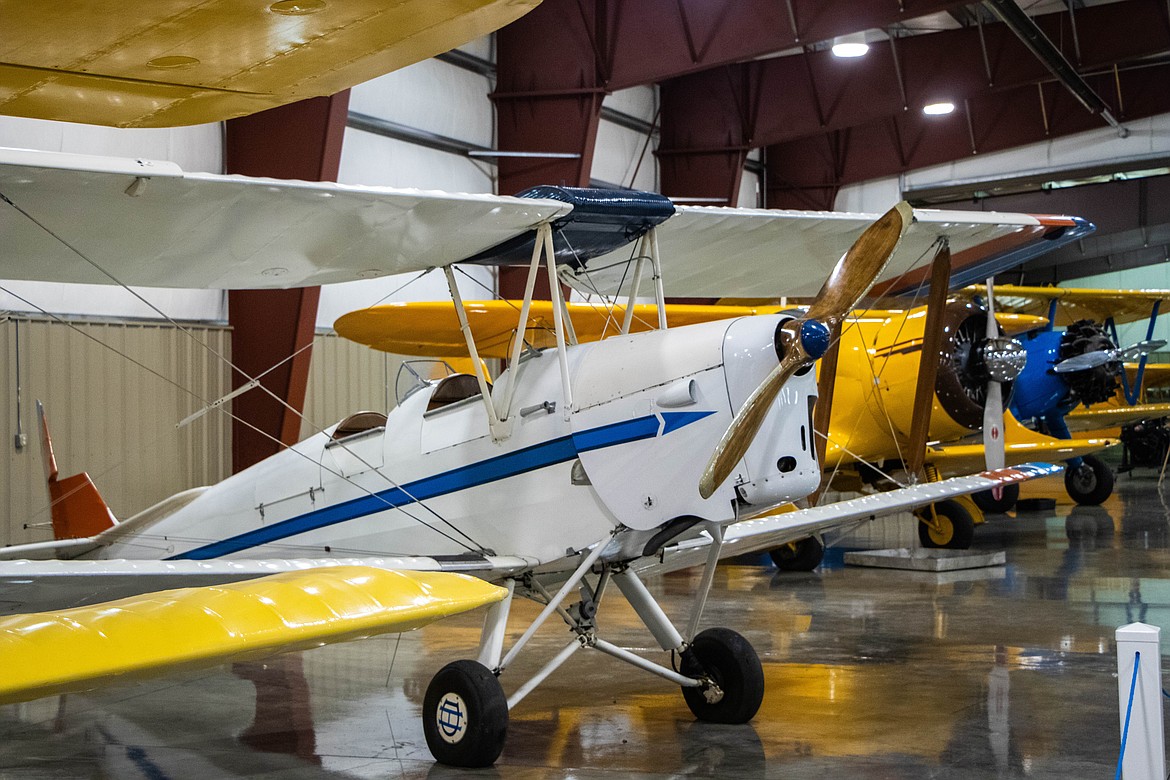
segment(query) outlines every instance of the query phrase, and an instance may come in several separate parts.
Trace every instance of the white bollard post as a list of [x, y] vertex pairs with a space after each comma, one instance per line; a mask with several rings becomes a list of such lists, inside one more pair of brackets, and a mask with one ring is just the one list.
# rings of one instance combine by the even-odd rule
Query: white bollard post
[[[1166, 777], [1163, 720], [1159, 628], [1141, 623], [1133, 623], [1116, 629], [1120, 723], [1125, 749], [1122, 761], [1122, 775], [1125, 780], [1162, 780]], [[1126, 717], [1129, 707], [1131, 686], [1134, 687], [1132, 705], [1126, 733]], [[1138, 667], [1136, 681], [1134, 677], [1135, 659]]]

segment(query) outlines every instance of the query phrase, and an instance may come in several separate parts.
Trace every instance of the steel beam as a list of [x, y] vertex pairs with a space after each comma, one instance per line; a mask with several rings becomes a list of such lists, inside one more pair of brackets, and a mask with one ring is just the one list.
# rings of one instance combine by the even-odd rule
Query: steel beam
[[[991, 92], [970, 101], [970, 128], [962, 111], [943, 117], [928, 117], [912, 112], [894, 121], [907, 147], [904, 156], [896, 149], [888, 121], [882, 120], [851, 128], [842, 166], [832, 167], [842, 159], [833, 134], [824, 134], [768, 146], [769, 205], [808, 199], [810, 195], [848, 184], [897, 174], [909, 170], [970, 157], [970, 139], [973, 133], [980, 153], [994, 152], [1097, 128], [1100, 122], [1064, 90], [1052, 95], [1043, 115], [1034, 97], [1034, 86]], [[1126, 73], [1127, 121], [1170, 112], [1170, 92], [1164, 88], [1170, 76], [1170, 66], [1159, 65]], [[1088, 81], [1113, 78], [1111, 73], [1090, 77]]]
[[[239, 370], [232, 373], [233, 390], [263, 373], [262, 384], [272, 395], [256, 388], [232, 400], [233, 412], [239, 419], [233, 420], [233, 472], [238, 472], [280, 450], [280, 443], [290, 445], [299, 440], [311, 350], [316, 317], [319, 287], [290, 290], [229, 291], [229, 322], [232, 327], [232, 360]], [[314, 98], [227, 122], [225, 166], [228, 173], [312, 181], [336, 181], [349, 97], [348, 91], [331, 97]], [[265, 374], [275, 364], [281, 365]]]

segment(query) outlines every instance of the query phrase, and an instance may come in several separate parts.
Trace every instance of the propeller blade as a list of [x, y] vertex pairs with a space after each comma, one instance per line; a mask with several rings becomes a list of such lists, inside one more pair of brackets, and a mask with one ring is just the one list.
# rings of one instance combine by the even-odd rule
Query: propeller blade
[[868, 227], [842, 257], [822, 287], [805, 317], [822, 321], [844, 318], [866, 294], [885, 268], [896, 249], [898, 243], [913, 220], [913, 209], [904, 201], [898, 204]]
[[1159, 340], [1143, 340], [1132, 345], [1121, 351], [1119, 359], [1126, 360], [1156, 351], [1166, 345], [1166, 340]]
[[726, 479], [750, 446], [777, 395], [789, 378], [806, 363], [806, 357], [799, 348], [788, 348], [785, 353], [785, 357], [766, 379], [758, 386], [739, 411], [717, 446], [699, 481], [699, 492], [704, 499], [709, 498]]
[[[986, 398], [983, 417], [983, 438], [985, 453], [985, 462], [988, 470], [1003, 468], [1005, 464], [1004, 415], [1002, 392], [1002, 384], [989, 378], [986, 388]], [[998, 338], [999, 332], [994, 309], [994, 279], [989, 277], [986, 281], [987, 297], [987, 319], [985, 335], [988, 341]]]
[[779, 392], [794, 373], [820, 356], [827, 346], [831, 325], [848, 314], [868, 291], [885, 268], [913, 219], [913, 211], [907, 202], [901, 202], [867, 228], [840, 260], [804, 318], [789, 321], [780, 331], [783, 360], [756, 389], [738, 412], [716, 447], [700, 480], [699, 491], [702, 498], [709, 498], [726, 479], [751, 445]]
[[1004, 433], [1004, 414], [1002, 394], [1002, 385], [998, 382], [992, 381], [988, 383], [983, 421], [983, 432], [986, 466], [988, 470], [1003, 468], [1006, 463]]
[[1068, 358], [1054, 365], [1053, 370], [1057, 373], [1072, 373], [1096, 368], [1116, 359], [1116, 350], [1086, 352]]

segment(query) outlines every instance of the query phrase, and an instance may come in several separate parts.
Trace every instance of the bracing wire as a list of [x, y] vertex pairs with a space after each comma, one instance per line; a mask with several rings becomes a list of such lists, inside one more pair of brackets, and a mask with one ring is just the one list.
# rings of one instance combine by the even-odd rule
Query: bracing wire
[[[75, 247], [54, 231], [18, 205], [1, 192], [0, 199], [7, 203], [61, 244], [145, 305], [215, 358], [243, 376], [249, 382], [256, 382], [260, 377], [253, 377], [240, 369], [231, 361], [198, 337], [189, 329], [175, 320], [139, 293], [131, 288]], [[416, 499], [379, 469], [372, 469], [398, 489], [469, 541], [474, 547], [469, 547], [466, 543], [456, 542], [462, 547], [472, 550], [483, 548], [465, 533], [455, 527], [448, 521], [440, 516], [432, 509]], [[206, 405], [210, 403], [207, 399], [203, 399], [188, 389], [154, 371], [94, 337], [84, 334], [96, 342], [149, 371], [153, 374], [202, 401]], [[287, 409], [291, 411], [300, 419], [308, 423], [318, 434], [325, 430], [309, 420], [285, 400], [265, 386], [257, 382], [257, 386]], [[229, 416], [287, 449], [292, 449], [277, 438], [246, 421], [224, 410]], [[78, 328], [8, 290], [4, 291], [28, 305], [81, 333]], [[361, 486], [348, 477], [331, 471], [322, 465], [327, 471], [389, 505], [384, 498]], [[280, 365], [311, 346], [311, 342], [258, 376], [262, 376], [270, 372]], [[408, 516], [425, 526], [434, 528], [400, 507], [391, 507], [398, 509]], [[382, 299], [386, 298], [425, 275], [425, 271]], [[433, 529], [453, 541], [457, 541], [444, 532]], [[359, 455], [350, 451], [358, 460], [365, 461]], [[309, 457], [294, 449], [292, 450], [305, 458]]]

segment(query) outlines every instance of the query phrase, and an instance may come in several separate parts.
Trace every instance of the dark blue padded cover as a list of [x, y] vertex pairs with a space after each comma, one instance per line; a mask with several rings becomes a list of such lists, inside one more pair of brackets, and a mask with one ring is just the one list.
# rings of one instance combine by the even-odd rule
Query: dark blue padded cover
[[[593, 258], [606, 254], [640, 238], [650, 228], [660, 224], [674, 214], [674, 206], [668, 198], [660, 194], [633, 190], [622, 190], [541, 185], [521, 192], [516, 197], [559, 200], [573, 205], [573, 211], [552, 223], [555, 255], [558, 264], [568, 264], [575, 268]], [[537, 231], [533, 230], [463, 260], [463, 262], [493, 265], [528, 265]]]

